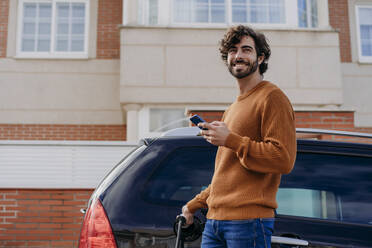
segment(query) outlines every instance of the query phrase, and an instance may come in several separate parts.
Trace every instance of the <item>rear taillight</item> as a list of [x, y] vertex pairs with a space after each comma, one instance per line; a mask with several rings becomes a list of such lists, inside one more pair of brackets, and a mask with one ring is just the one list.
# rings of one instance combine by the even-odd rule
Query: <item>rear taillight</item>
[[86, 214], [84, 220], [80, 236], [79, 244], [79, 248], [93, 248], [97, 247], [112, 248], [117, 248], [112, 229], [104, 209], [101, 203], [98, 199], [94, 199]]

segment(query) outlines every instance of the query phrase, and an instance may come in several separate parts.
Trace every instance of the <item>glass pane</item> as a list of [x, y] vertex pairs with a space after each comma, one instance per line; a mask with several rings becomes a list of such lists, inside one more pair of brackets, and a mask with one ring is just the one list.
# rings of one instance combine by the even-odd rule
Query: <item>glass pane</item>
[[211, 8], [211, 22], [214, 23], [224, 23], [225, 21], [225, 6], [223, 1], [215, 0], [214, 0], [212, 5]]
[[318, 16], [317, 1], [315, 0], [311, 0], [311, 23], [312, 27], [317, 27], [318, 25]]
[[35, 34], [36, 30], [36, 24], [34, 23], [24, 23], [23, 30], [23, 34]]
[[84, 34], [84, 24], [78, 23], [74, 24], [72, 24], [72, 34]]
[[150, 131], [153, 132], [161, 132], [180, 127], [187, 127], [189, 124], [188, 117], [186, 117], [184, 113], [186, 111], [183, 109], [162, 109], [152, 108], [154, 109], [150, 109]]
[[29, 17], [33, 18], [31, 17], [36, 17], [36, 4], [34, 3], [25, 3], [24, 6], [24, 17], [29, 18]]
[[72, 4], [72, 17], [78, 17], [82, 18], [85, 17], [85, 5], [82, 3], [76, 3]]
[[244, 23], [248, 22], [247, 15], [247, 9], [246, 0], [233, 0], [232, 3], [232, 21], [235, 22], [240, 23]]
[[68, 41], [67, 39], [63, 39], [59, 38], [58, 40], [57, 38], [56, 50], [59, 51], [68, 51]]
[[158, 0], [149, 0], [149, 21], [148, 19], [149, 24], [157, 24], [158, 22]]
[[57, 34], [68, 34], [69, 32], [69, 25], [66, 23], [61, 23], [63, 24], [58, 24], [57, 27]]
[[35, 40], [33, 39], [23, 39], [22, 42], [22, 51], [29, 52], [31, 52], [35, 50]]
[[44, 18], [49, 18], [51, 17], [51, 13], [52, 9], [51, 8], [51, 4], [47, 4], [43, 3], [44, 4], [39, 4], [39, 17]]
[[269, 13], [268, 11], [269, 19], [269, 23], [285, 23], [284, 12], [285, 8], [284, 7], [284, 3], [281, 1], [283, 0], [270, 0], [269, 3]]
[[301, 27], [308, 27], [307, 18], [307, 0], [298, 0], [298, 26]]
[[279, 188], [277, 196], [278, 202], [278, 206], [277, 213], [287, 215], [307, 217], [311, 218], [330, 219], [337, 219], [337, 203], [336, 198], [332, 192], [321, 191], [317, 190], [304, 189], [284, 188]]
[[84, 41], [81, 39], [75, 39], [77, 40], [72, 40], [71, 43], [71, 51], [83, 51], [84, 49]]
[[188, 0], [175, 0], [174, 5], [174, 22], [185, 23], [190, 22], [191, 20], [191, 5], [192, 1]]
[[37, 51], [46, 52], [50, 51], [50, 40], [46, 40], [47, 39], [43, 40], [38, 40], [37, 49]]
[[209, 11], [208, 1], [204, 0], [197, 0], [197, 2], [195, 8], [195, 22], [208, 22], [208, 14], [209, 16], [208, 9]]
[[168, 204], [179, 204], [179, 202], [185, 203], [208, 186], [212, 177], [216, 151], [216, 147], [200, 147], [194, 148], [188, 147], [186, 148], [181, 148], [176, 150], [165, 159], [158, 169], [153, 175], [145, 186], [145, 197], [152, 201]]
[[365, 56], [372, 56], [372, 25], [361, 25], [360, 28], [361, 41], [361, 45], [362, 55]]
[[[372, 172], [370, 168], [372, 161], [371, 157], [352, 156], [342, 155], [320, 154], [303, 153], [299, 152], [297, 155], [296, 163], [292, 172], [288, 175], [283, 175], [278, 198], [279, 204], [279, 208], [287, 214], [294, 215], [306, 215], [307, 217], [318, 218], [336, 219], [342, 221], [368, 224], [372, 224], [372, 211], [370, 211], [372, 204], [371, 200], [372, 196]], [[294, 199], [295, 205], [289, 203], [285, 203], [286, 199]]]
[[39, 34], [45, 35], [49, 35], [51, 32], [51, 24], [49, 23], [39, 23]]
[[58, 17], [69, 17], [69, 4], [67, 3], [57, 3], [57, 13]]
[[359, 8], [359, 22], [362, 26], [362, 24], [372, 25], [372, 8]]

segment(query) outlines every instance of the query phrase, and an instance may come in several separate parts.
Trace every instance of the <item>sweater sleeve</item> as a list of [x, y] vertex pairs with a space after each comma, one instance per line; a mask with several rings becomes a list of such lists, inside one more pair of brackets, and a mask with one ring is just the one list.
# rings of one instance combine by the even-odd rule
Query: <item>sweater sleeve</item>
[[294, 115], [292, 107], [287, 97], [279, 90], [275, 90], [269, 94], [263, 106], [261, 116], [261, 141], [252, 140], [250, 137], [244, 137], [232, 132], [227, 138], [225, 146], [235, 151], [240, 161], [241, 165], [250, 170], [263, 173], [271, 173], [288, 174], [292, 170], [296, 155], [296, 136]]
[[209, 196], [210, 190], [210, 184], [207, 188], [197, 195], [191, 200], [187, 203], [187, 206], [190, 212], [194, 214], [198, 209], [203, 208], [208, 208], [206, 201]]

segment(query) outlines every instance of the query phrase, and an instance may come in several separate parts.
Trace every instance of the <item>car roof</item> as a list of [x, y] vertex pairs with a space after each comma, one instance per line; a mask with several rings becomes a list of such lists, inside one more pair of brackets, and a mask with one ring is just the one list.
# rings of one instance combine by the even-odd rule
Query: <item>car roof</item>
[[[372, 155], [372, 144], [365, 143], [361, 140], [366, 140], [372, 143], [372, 134], [334, 130], [317, 129], [301, 128], [297, 128], [296, 131], [297, 134], [310, 134], [310, 136], [299, 136], [297, 139], [299, 145], [301, 146], [305, 145], [310, 146], [315, 145], [324, 147], [326, 146], [335, 148], [338, 147], [370, 150]], [[199, 135], [200, 131], [199, 127], [188, 127], [184, 128], [179, 128], [173, 129], [163, 133], [161, 136], [153, 138], [148, 138], [142, 139], [141, 144], [148, 145], [152, 143], [156, 140], [163, 142], [169, 140], [188, 140], [203, 139], [203, 137]], [[344, 141], [342, 140], [322, 140], [316, 139], [317, 135], [323, 135], [342, 136], [354, 138], [359, 140]]]

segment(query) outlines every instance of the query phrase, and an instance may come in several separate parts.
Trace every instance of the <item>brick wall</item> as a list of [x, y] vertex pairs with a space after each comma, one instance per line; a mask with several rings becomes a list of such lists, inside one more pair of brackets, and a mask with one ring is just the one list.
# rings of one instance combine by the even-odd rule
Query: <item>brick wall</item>
[[117, 140], [126, 140], [126, 125], [68, 125], [26, 124], [0, 124], [0, 140], [102, 140], [114, 141]]
[[122, 24], [122, 0], [99, 0], [98, 13], [97, 39], [97, 58], [102, 59], [115, 59], [120, 58], [120, 31], [118, 27], [119, 24]]
[[[338, 130], [360, 132], [372, 133], [372, 128], [365, 128], [355, 127], [354, 122], [354, 112], [347, 111], [339, 112], [341, 111], [336, 112], [328, 111], [321, 112], [317, 111], [312, 112], [308, 111], [295, 111], [296, 123], [296, 128], [306, 128], [323, 129]], [[205, 120], [209, 122], [216, 120], [220, 120], [222, 117], [223, 111], [190, 111], [189, 115], [197, 114], [201, 116]], [[328, 137], [326, 136], [322, 136], [323, 139]], [[336, 139], [336, 137], [331, 137], [332, 139]]]
[[9, 6], [9, 0], [0, 0], [0, 58], [2, 57], [6, 57], [7, 39], [8, 18]]
[[339, 31], [340, 50], [341, 62], [352, 62], [351, 56], [350, 33], [349, 17], [348, 10], [348, 0], [328, 0], [329, 8], [329, 20], [331, 26]]
[[94, 190], [70, 190], [10, 189], [0, 189], [0, 247], [77, 247], [83, 215], [80, 211], [81, 208], [86, 208], [88, 199]]

